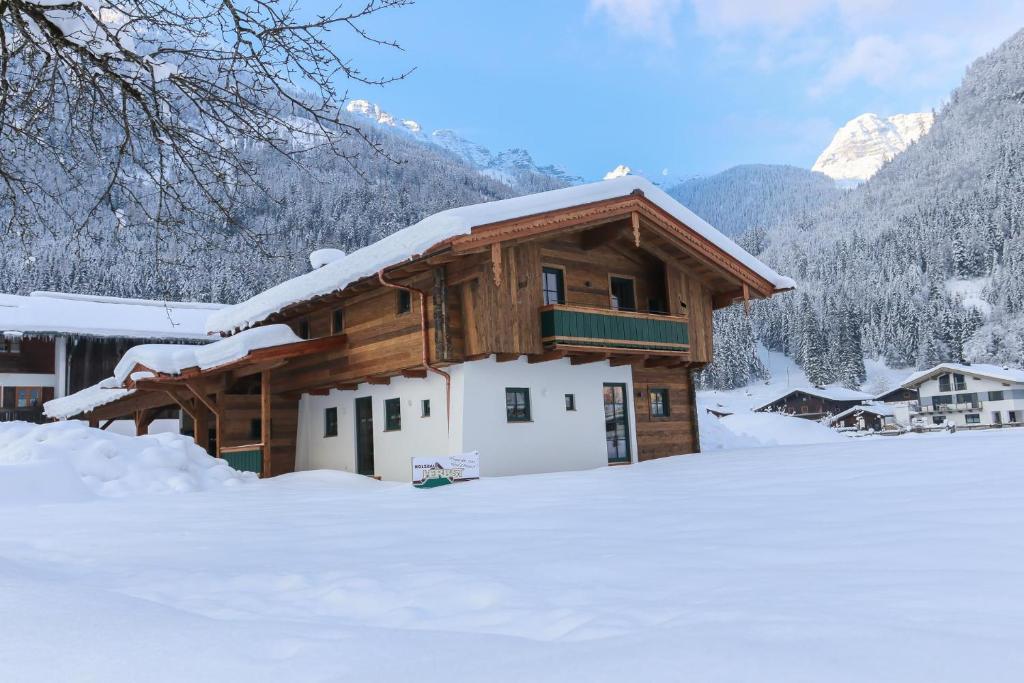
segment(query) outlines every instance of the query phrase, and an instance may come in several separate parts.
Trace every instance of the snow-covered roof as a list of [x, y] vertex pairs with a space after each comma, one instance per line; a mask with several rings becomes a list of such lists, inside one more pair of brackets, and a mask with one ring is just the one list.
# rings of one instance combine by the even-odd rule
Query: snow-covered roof
[[136, 390], [123, 388], [113, 377], [109, 377], [96, 384], [64, 397], [53, 399], [44, 403], [44, 414], [50, 418], [63, 419], [84, 413], [132, 394]]
[[856, 405], [841, 412], [831, 418], [831, 421], [834, 422], [848, 415], [858, 413], [865, 412], [884, 417], [889, 417], [894, 416], [895, 412], [894, 406], [883, 404], [865, 404], [863, 405]]
[[794, 288], [795, 282], [771, 269], [652, 183], [638, 176], [624, 177], [502, 200], [451, 209], [432, 215], [377, 242], [260, 293], [247, 300], [211, 314], [207, 322], [207, 329], [212, 332], [225, 332], [248, 327], [293, 304], [344, 289], [350, 284], [384, 269], [416, 257], [448, 239], [469, 233], [475, 227], [605, 200], [625, 197], [640, 189], [646, 198], [727, 253], [780, 290]]
[[113, 380], [122, 385], [133, 373], [136, 367], [140, 365], [156, 373], [175, 375], [188, 368], [212, 369], [243, 358], [255, 350], [303, 341], [288, 325], [276, 324], [249, 329], [232, 336], [204, 345], [160, 344], [146, 344], [133, 347], [126, 352], [114, 369]]
[[903, 387], [914, 387], [930, 377], [941, 373], [950, 372], [968, 375], [978, 375], [1008, 382], [1019, 383], [1024, 383], [1024, 370], [991, 364], [973, 364], [969, 365], [954, 363], [942, 363], [931, 368], [917, 372], [906, 378], [902, 384]]
[[172, 302], [48, 292], [33, 292], [27, 296], [0, 294], [0, 333], [71, 335], [149, 339], [174, 339], [207, 340], [206, 319], [210, 314], [224, 307], [220, 304], [185, 302]]
[[839, 401], [863, 401], [873, 399], [872, 395], [861, 391], [849, 389], [841, 386], [827, 386], [825, 387], [799, 387], [790, 389], [783, 393], [778, 395], [754, 409], [755, 411], [760, 410], [796, 392], [801, 392], [813, 396], [828, 400]]

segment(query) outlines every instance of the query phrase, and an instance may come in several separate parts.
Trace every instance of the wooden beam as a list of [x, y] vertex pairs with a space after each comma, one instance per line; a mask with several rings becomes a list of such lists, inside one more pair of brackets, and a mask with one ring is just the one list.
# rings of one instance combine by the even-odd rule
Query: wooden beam
[[[313, 396], [325, 396], [329, 395], [330, 389], [326, 388], [316, 389], [308, 391], [307, 393]], [[301, 395], [300, 393], [296, 395]]]
[[645, 355], [635, 356], [623, 356], [613, 355], [609, 360], [609, 362], [612, 367], [616, 367], [626, 365], [632, 365], [632, 364], [644, 361], [649, 357]]
[[390, 377], [386, 376], [375, 376], [373, 377], [368, 377], [366, 380], [368, 384], [375, 385], [390, 385]]
[[750, 312], [750, 296], [749, 287], [747, 283], [743, 283], [742, 288], [742, 292], [744, 307], [745, 316], [749, 318]]
[[527, 356], [528, 362], [529, 364], [540, 363], [560, 359], [566, 357], [566, 352], [562, 350], [549, 350], [551, 351], [546, 351], [540, 354], [531, 354]]
[[271, 403], [270, 382], [271, 374], [269, 370], [263, 370], [260, 377], [260, 401], [262, 458], [261, 477], [269, 477], [271, 473]]
[[495, 286], [500, 287], [502, 280], [502, 249], [501, 242], [496, 242], [491, 245], [491, 258], [493, 277]]
[[520, 354], [516, 353], [496, 353], [495, 358], [496, 362], [503, 363], [517, 360]]
[[401, 375], [406, 378], [417, 378], [421, 379], [426, 377], [427, 373], [425, 369], [419, 368], [421, 369], [406, 369], [401, 371]]
[[210, 401], [203, 391], [202, 391], [196, 387], [194, 382], [186, 381], [185, 386], [212, 414], [219, 417], [221, 411], [219, 406], [214, 401]]
[[639, 212], [635, 211], [631, 215], [631, 220], [634, 243], [635, 247], [640, 248], [640, 217]]
[[116, 420], [113, 418], [111, 418], [107, 420], [100, 426], [99, 425], [99, 429], [104, 430], [105, 430]]
[[598, 354], [570, 354], [570, 361], [572, 365], [580, 365], [607, 360], [611, 355], [607, 353], [602, 353]]

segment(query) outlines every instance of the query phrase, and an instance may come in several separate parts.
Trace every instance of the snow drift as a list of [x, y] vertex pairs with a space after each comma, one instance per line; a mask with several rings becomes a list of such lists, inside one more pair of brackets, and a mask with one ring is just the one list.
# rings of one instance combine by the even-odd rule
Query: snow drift
[[90, 498], [94, 495], [109, 497], [200, 491], [239, 485], [256, 478], [254, 474], [235, 471], [224, 461], [211, 457], [186, 437], [174, 434], [129, 437], [88, 427], [83, 422], [69, 421], [40, 425], [18, 422], [0, 424], [0, 502], [12, 503], [71, 502]]

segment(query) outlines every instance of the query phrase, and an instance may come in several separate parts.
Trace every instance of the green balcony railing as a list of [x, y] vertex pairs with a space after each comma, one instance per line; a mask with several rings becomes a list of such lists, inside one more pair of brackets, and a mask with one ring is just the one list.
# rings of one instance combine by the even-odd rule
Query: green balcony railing
[[685, 352], [689, 350], [687, 317], [586, 307], [560, 304], [541, 307], [541, 327], [543, 343], [548, 346], [570, 346], [636, 350], [659, 352]]
[[226, 447], [221, 449], [220, 457], [226, 461], [232, 468], [239, 471], [254, 472], [258, 474], [262, 474], [262, 446], [258, 445]]

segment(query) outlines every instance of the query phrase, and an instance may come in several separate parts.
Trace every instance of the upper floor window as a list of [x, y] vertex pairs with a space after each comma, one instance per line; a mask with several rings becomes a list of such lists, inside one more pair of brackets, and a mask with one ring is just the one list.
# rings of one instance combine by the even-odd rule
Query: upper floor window
[[978, 397], [976, 393], [966, 393], [962, 394], [956, 394], [956, 402], [960, 404], [965, 404], [976, 405]]
[[650, 390], [650, 413], [651, 417], [666, 417], [670, 416], [669, 393], [667, 388], [655, 388]]
[[545, 305], [558, 304], [565, 304], [564, 272], [561, 268], [543, 267], [542, 280], [544, 303]]
[[19, 354], [20, 352], [20, 344], [21, 340], [19, 336], [13, 336], [9, 337], [0, 337], [0, 353]]
[[988, 394], [988, 401], [1000, 401], [1004, 399], [1004, 391], [989, 391]]
[[335, 334], [342, 332], [344, 329], [344, 314], [342, 309], [339, 308], [332, 311], [332, 333]]
[[398, 398], [384, 400], [385, 418], [385, 431], [396, 431], [401, 430], [401, 400]]
[[944, 374], [939, 376], [939, 391], [946, 392], [951, 391], [950, 376], [949, 374]]
[[611, 307], [616, 310], [621, 310], [632, 311], [636, 310], [635, 283], [632, 278], [611, 276], [610, 281]]
[[298, 336], [303, 339], [310, 339], [310, 329], [309, 322], [306, 318], [299, 321]]
[[960, 374], [953, 374], [954, 386], [954, 390], [958, 391], [962, 391], [966, 389], [966, 384], [964, 375]]
[[397, 293], [397, 314], [400, 315], [411, 312], [411, 295], [409, 291], [405, 290], [399, 290]]
[[16, 407], [21, 408], [34, 407], [41, 404], [42, 396], [42, 388], [38, 387], [18, 387], [16, 391]]

